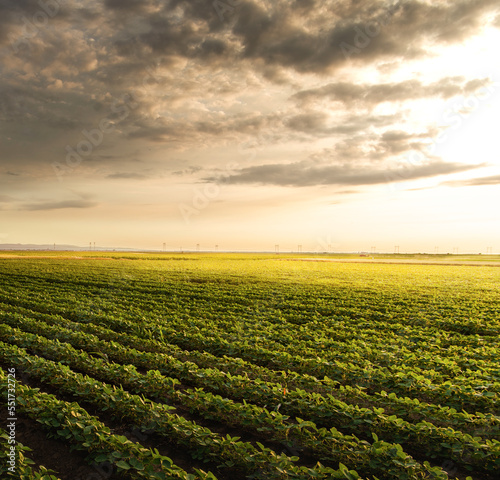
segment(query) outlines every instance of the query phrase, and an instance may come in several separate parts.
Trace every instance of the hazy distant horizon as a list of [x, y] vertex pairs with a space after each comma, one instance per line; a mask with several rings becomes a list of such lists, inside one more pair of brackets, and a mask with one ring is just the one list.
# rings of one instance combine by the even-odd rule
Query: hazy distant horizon
[[461, 251], [455, 248], [450, 251], [406, 251], [401, 248], [386, 251], [382, 250], [353, 250], [347, 251], [321, 250], [305, 249], [303, 245], [294, 247], [284, 247], [280, 245], [278, 249], [274, 248], [266, 250], [248, 249], [221, 248], [217, 245], [212, 247], [206, 246], [179, 247], [177, 248], [169, 246], [158, 248], [143, 249], [134, 247], [95, 246], [89, 247], [74, 245], [43, 244], [39, 245], [35, 244], [0, 244], [0, 251], [26, 251], [49, 252], [55, 251], [64, 252], [119, 252], [142, 253], [251, 253], [288, 254], [293, 253], [297, 254], [340, 255], [362, 255], [368, 257], [375, 255], [433, 255], [437, 256], [450, 255], [460, 256], [461, 255], [499, 255], [500, 253], [493, 250], [488, 249], [484, 252], [478, 251]]

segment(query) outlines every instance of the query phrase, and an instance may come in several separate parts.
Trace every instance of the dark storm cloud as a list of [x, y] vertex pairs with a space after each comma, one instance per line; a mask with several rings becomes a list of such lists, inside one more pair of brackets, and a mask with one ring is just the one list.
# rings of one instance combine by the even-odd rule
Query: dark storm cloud
[[[465, 171], [478, 167], [474, 165], [466, 165], [454, 163], [437, 162], [419, 165], [410, 165], [406, 167], [393, 169], [375, 168], [368, 165], [350, 164], [346, 163], [330, 165], [309, 160], [287, 164], [274, 164], [262, 165], [240, 169], [233, 175], [222, 179], [223, 183], [234, 184], [252, 184], [301, 187], [320, 185], [347, 185], [351, 186], [372, 185], [399, 181], [412, 180]], [[216, 177], [206, 178], [207, 181], [221, 181]]]
[[[350, 58], [365, 61], [388, 57], [412, 58], [424, 55], [429, 44], [448, 44], [460, 41], [477, 32], [485, 14], [499, 10], [497, 0], [469, 1], [444, 1], [432, 3], [422, 3], [416, 0], [404, 0], [390, 4], [379, 2], [324, 2], [323, 8], [331, 7], [323, 23], [315, 22], [316, 29], [299, 27], [293, 12], [294, 7], [303, 14], [302, 2], [293, 3], [291, 9], [280, 15], [279, 9], [268, 11], [256, 3], [245, 2], [240, 8], [238, 20], [232, 30], [233, 34], [240, 37], [244, 48], [244, 55], [249, 58], [259, 58], [270, 64], [279, 64], [304, 72], [324, 72]], [[309, 16], [314, 17], [319, 6], [310, 8]]]
[[227, 46], [225, 42], [219, 39], [208, 39], [204, 40], [197, 50], [197, 55], [202, 57], [214, 55], [220, 55], [224, 54], [227, 50]]
[[[188, 58], [201, 58], [208, 61], [204, 54], [218, 56], [226, 54], [228, 59], [259, 59], [270, 65], [279, 65], [305, 72], [324, 72], [347, 59], [342, 44], [351, 45], [357, 52], [351, 57], [365, 61], [383, 57], [398, 57], [407, 58], [423, 54], [429, 44], [447, 44], [460, 41], [476, 32], [487, 13], [499, 12], [497, 0], [467, 1], [445, 1], [425, 3], [414, 0], [403, 0], [390, 3], [377, 1], [353, 2], [345, 0], [320, 2], [306, 1], [283, 1], [270, 2], [242, 0], [236, 4], [233, 22], [222, 22], [212, 1], [203, 0], [172, 0], [168, 2], [133, 0], [105, 0], [99, 5], [104, 9], [99, 23], [109, 25], [112, 31], [103, 31], [119, 54], [152, 58], [156, 55], [179, 55]], [[37, 0], [1, 0], [0, 5], [1, 21], [5, 27], [0, 31], [5, 32], [20, 14], [29, 17], [42, 10]], [[71, 6], [83, 17], [91, 12], [91, 8], [72, 3], [56, 2], [61, 6], [56, 17], [60, 20]]]
[[36, 0], [0, 0], [0, 43], [3, 43], [9, 39], [9, 34], [11, 34], [14, 26], [21, 21], [21, 15], [27, 15], [36, 13], [40, 8]]
[[72, 13], [65, 0], [0, 0], [0, 46], [5, 47], [0, 50], [0, 54], [9, 54], [29, 51], [32, 47], [31, 40], [36, 38], [47, 25], [50, 22], [58, 24], [67, 20], [72, 17]]
[[[204, 21], [211, 31], [218, 30], [224, 27], [224, 25], [217, 13], [217, 11], [214, 7], [214, 1], [198, 0], [172, 0], [165, 2], [164, 12], [169, 16], [172, 12], [176, 12], [182, 11], [183, 18], [188, 19], [192, 19], [197, 22]], [[223, 2], [227, 5], [235, 2], [230, 0], [230, 1]], [[241, 4], [244, 0], [240, 0]]]
[[150, 31], [140, 35], [137, 39], [148, 46], [153, 54], [174, 55], [179, 55], [187, 57], [197, 46], [201, 45], [203, 38], [194, 27], [191, 22], [184, 22], [181, 24], [174, 24], [171, 19], [159, 17], [150, 20]]
[[441, 185], [454, 187], [473, 186], [500, 185], [500, 175], [493, 175], [495, 176], [482, 177], [469, 179], [465, 180], [451, 181], [441, 183]]
[[86, 209], [95, 207], [97, 203], [91, 201], [85, 200], [73, 200], [69, 201], [63, 201], [43, 202], [29, 203], [21, 205], [20, 210], [35, 211], [48, 210], [71, 209]]
[[125, 11], [130, 12], [134, 12], [134, 13], [142, 11], [150, 2], [143, 0], [104, 0], [104, 6], [112, 10]]
[[[268, 139], [305, 141], [330, 137], [352, 137], [349, 145], [340, 143], [335, 152], [349, 158], [377, 162], [413, 148], [418, 149], [425, 137], [403, 132], [406, 115], [402, 108], [394, 115], [359, 114], [358, 106], [373, 108], [385, 101], [395, 102], [428, 97], [446, 98], [472, 93], [486, 84], [486, 80], [450, 77], [426, 85], [416, 80], [370, 84], [335, 82], [316, 89], [301, 87], [304, 77], [295, 73], [324, 74], [343, 66], [369, 65], [384, 58], [394, 63], [428, 53], [436, 46], [444, 46], [459, 42], [478, 32], [486, 15], [500, 12], [497, 0], [419, 2], [415, 0], [389, 2], [338, 0], [257, 0], [225, 1], [235, 8], [222, 19], [211, 0], [105, 0], [82, 2], [74, 0], [0, 0], [0, 43], [4, 45], [0, 83], [0, 122], [7, 141], [7, 168], [39, 164], [52, 173], [51, 162], [64, 162], [68, 145], [74, 148], [86, 141], [86, 131], [99, 129], [102, 120], [111, 120], [113, 133], [106, 133], [83, 165], [102, 160], [103, 164], [120, 161], [113, 149], [126, 141], [161, 142], [169, 146], [214, 145], [232, 139], [237, 143], [265, 132]], [[271, 114], [247, 99], [265, 92], [270, 81], [285, 86], [296, 85], [295, 104], [281, 105]], [[307, 102], [326, 99], [342, 103], [335, 113], [312, 108]], [[114, 166], [109, 179], [131, 178]], [[341, 44], [349, 44], [358, 51], [347, 56]], [[20, 40], [22, 45], [16, 52], [12, 45]], [[108, 155], [100, 155], [98, 148], [107, 148]], [[56, 4], [55, 15], [45, 13]], [[372, 131], [391, 126], [386, 133]], [[45, 14], [48, 21], [37, 22]]]
[[362, 3], [347, 1], [327, 1], [322, 3], [310, 1], [283, 1], [270, 2], [243, 0], [238, 2], [230, 22], [222, 22], [212, 2], [204, 0], [189, 1], [175, 0], [166, 3], [161, 10], [146, 7], [157, 5], [157, 2], [106, 0], [105, 7], [113, 12], [118, 11], [130, 21], [108, 18], [115, 28], [123, 32], [141, 18], [142, 31], [115, 37], [115, 45], [123, 56], [135, 52], [140, 55], [178, 55], [188, 58], [201, 58], [208, 63], [207, 54], [214, 56], [226, 55], [226, 60], [257, 59], [271, 66], [281, 66], [303, 72], [326, 72], [350, 59], [366, 62], [382, 58], [412, 58], [425, 55], [432, 45], [445, 45], [461, 41], [473, 34], [481, 27], [485, 15], [499, 10], [497, 0], [467, 1], [445, 1], [426, 3], [415, 0], [404, 0], [393, 2], [367, 1]]
[[144, 2], [127, 1], [123, 6], [119, 0], [106, 1], [105, 6], [119, 16], [109, 15], [105, 18], [113, 33], [110, 37], [110, 48], [114, 49], [117, 54], [128, 59], [135, 58], [144, 61], [156, 60], [161, 56], [164, 63], [175, 57], [188, 58], [194, 58], [209, 64], [214, 57], [219, 57], [228, 51], [228, 46], [223, 38], [216, 32], [224, 30], [225, 26], [217, 16], [217, 12], [211, 2], [204, 1], [180, 2], [160, 2], [156, 1]]
[[293, 8], [299, 11], [306, 13], [312, 9], [316, 7], [320, 0], [294, 0], [293, 3]]

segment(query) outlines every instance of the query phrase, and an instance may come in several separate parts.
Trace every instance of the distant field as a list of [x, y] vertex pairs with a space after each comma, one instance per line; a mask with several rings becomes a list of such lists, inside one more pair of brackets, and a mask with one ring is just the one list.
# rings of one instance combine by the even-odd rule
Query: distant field
[[291, 259], [311, 259], [326, 261], [332, 260], [341, 261], [354, 261], [374, 263], [380, 262], [409, 263], [465, 264], [474, 263], [483, 264], [500, 265], [500, 255], [494, 255], [470, 254], [466, 255], [450, 254], [356, 254], [312, 253], [283, 253], [279, 254], [273, 253], [219, 253], [211, 252], [207, 253], [189, 252], [178, 253], [174, 252], [151, 253], [131, 252], [75, 251], [12, 251], [0, 251], [0, 258], [34, 258], [101, 259], [109, 258], [118, 259], [127, 259], [160, 260], [195, 255], [200, 258], [210, 257], [217, 258], [237, 258], [254, 259], [258, 258]]
[[[4, 414], [12, 421], [2, 427], [0, 476], [8, 478], [111, 479], [374, 479], [449, 479], [497, 480], [500, 470], [500, 255], [380, 255], [172, 253], [145, 254], [109, 252], [0, 252], [0, 368]], [[18, 443], [14, 474], [8, 471], [9, 433], [32, 451], [25, 450]]]

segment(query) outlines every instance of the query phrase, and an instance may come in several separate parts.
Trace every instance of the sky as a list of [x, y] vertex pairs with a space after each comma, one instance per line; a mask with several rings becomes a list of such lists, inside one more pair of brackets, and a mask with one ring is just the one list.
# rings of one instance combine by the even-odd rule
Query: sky
[[500, 252], [500, 115], [500, 5], [497, 0], [403, 0], [399, 1], [311, 0], [0, 0], [0, 243], [49, 243], [107, 247], [182, 250], [252, 250], [311, 251], [363, 251], [398, 252], [483, 253]]

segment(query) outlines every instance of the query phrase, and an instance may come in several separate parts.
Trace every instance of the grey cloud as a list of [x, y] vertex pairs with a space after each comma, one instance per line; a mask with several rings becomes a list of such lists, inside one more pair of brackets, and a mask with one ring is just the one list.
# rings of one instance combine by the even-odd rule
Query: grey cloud
[[482, 79], [477, 79], [471, 80], [466, 83], [463, 88], [464, 94], [470, 94], [475, 92], [485, 87], [490, 83], [488, 79], [484, 78]]
[[20, 210], [35, 211], [47, 210], [70, 209], [84, 209], [96, 207], [97, 203], [91, 201], [83, 200], [72, 200], [70, 201], [61, 201], [45, 202], [29, 203], [21, 205]]
[[[110, 29], [102, 32], [109, 40], [99, 46], [109, 49], [112, 44], [120, 55], [152, 60], [159, 55], [199, 58], [210, 64], [211, 57], [223, 57], [226, 62], [238, 61], [245, 58], [262, 60], [265, 65], [283, 66], [304, 72], [327, 72], [331, 67], [345, 63], [346, 58], [340, 47], [343, 42], [354, 44], [359, 31], [379, 24], [380, 30], [358, 54], [357, 58], [366, 61], [382, 57], [407, 57], [421, 54], [425, 45], [458, 41], [476, 32], [484, 15], [499, 10], [495, 0], [473, 1], [444, 1], [432, 3], [409, 0], [393, 2], [367, 1], [362, 4], [346, 0], [321, 2], [278, 0], [274, 3], [247, 0], [239, 2], [235, 9], [234, 22], [221, 21], [211, 1], [201, 0], [172, 0], [168, 2], [133, 0], [104, 0], [99, 28], [106, 26]], [[4, 0], [0, 5], [0, 10], [31, 12], [41, 8], [35, 0], [17, 2]], [[76, 20], [71, 16], [71, 23], [77, 24]], [[86, 14], [96, 13], [87, 9]], [[107, 69], [104, 64], [99, 70]]]
[[114, 10], [125, 11], [129, 12], [132, 11], [135, 13], [144, 10], [150, 2], [143, 0], [104, 0], [104, 5], [108, 8]]
[[394, 141], [405, 141], [412, 137], [408, 132], [406, 132], [399, 130], [391, 130], [383, 133], [381, 137], [381, 140], [389, 142]]
[[133, 172], [128, 173], [124, 172], [125, 173], [120, 173], [110, 174], [106, 176], [106, 178], [111, 179], [130, 179], [141, 180], [149, 178], [145, 175], [137, 173], [131, 173]]
[[202, 57], [206, 55], [223, 55], [227, 50], [227, 46], [225, 42], [219, 39], [208, 39], [203, 41], [198, 50], [198, 55]]
[[[324, 4], [332, 7], [332, 15], [339, 14], [337, 21], [320, 24], [316, 18], [316, 29], [297, 27], [292, 15], [278, 14], [277, 9], [268, 12], [254, 3], [245, 3], [241, 8], [237, 22], [232, 33], [242, 38], [245, 57], [259, 58], [270, 64], [279, 64], [305, 72], [324, 72], [346, 61], [346, 57], [340, 45], [349, 44], [357, 49], [355, 60], [365, 61], [388, 57], [412, 58], [423, 55], [430, 42], [437, 44], [447, 44], [460, 41], [477, 31], [485, 13], [497, 11], [499, 6], [495, 0], [471, 1], [444, 1], [437, 3], [423, 3], [416, 0], [405, 0], [389, 5], [379, 2], [364, 2], [362, 10], [358, 3], [344, 1]], [[362, 47], [359, 32], [366, 32], [367, 28], [373, 30], [377, 34], [364, 37]]]
[[141, 138], [148, 139], [155, 142], [160, 142], [177, 139], [178, 140], [184, 139], [194, 132], [191, 125], [182, 120], [176, 121], [164, 118], [160, 118], [155, 120], [141, 119], [134, 122], [132, 131], [128, 133], [128, 138], [133, 139], [139, 139]]
[[[360, 31], [377, 28], [377, 34], [367, 38], [367, 45], [357, 49], [356, 59], [367, 61], [385, 57], [409, 58], [424, 54], [430, 43], [449, 43], [461, 40], [477, 30], [484, 14], [495, 10], [497, 6], [493, 0], [479, 2], [459, 1], [445, 1], [433, 4], [410, 0], [396, 2], [392, 5], [374, 1], [364, 2], [363, 7], [349, 1], [325, 2], [321, 5], [311, 1], [277, 2], [273, 4], [254, 1], [242, 1], [236, 6], [235, 21], [226, 23], [220, 20], [212, 3], [202, 0], [188, 2], [179, 0], [167, 3], [162, 12], [158, 10], [141, 15], [141, 21], [147, 26], [147, 31], [129, 36], [129, 41], [117, 40], [116, 46], [122, 54], [153, 55], [179, 55], [189, 58], [202, 58], [208, 62], [210, 56], [224, 56], [226, 61], [237, 61], [243, 58], [261, 60], [267, 65], [288, 67], [302, 72], [326, 72], [333, 67], [344, 64], [346, 57], [341, 47], [343, 43], [355, 46]], [[135, 1], [106, 0], [105, 4], [108, 8], [129, 14], [129, 20], [142, 5]], [[122, 21], [114, 23], [115, 28], [126, 28], [129, 24]], [[322, 15], [321, 9], [329, 9], [329, 16]], [[174, 11], [180, 14], [180, 18], [173, 18]], [[229, 47], [234, 42], [235, 48]]]
[[141, 118], [131, 124], [132, 130], [128, 133], [129, 138], [146, 138], [158, 142], [169, 140], [182, 140], [196, 143], [202, 138], [208, 141], [207, 134], [215, 139], [227, 135], [242, 134], [255, 135], [265, 128], [269, 129], [281, 126], [281, 120], [279, 115], [275, 114], [264, 115], [259, 113], [244, 113], [231, 116], [205, 115], [206, 119], [197, 121], [188, 121], [184, 119], [175, 119], [159, 118], [154, 120]]
[[291, 130], [304, 133], [312, 136], [319, 137], [341, 135], [353, 135], [367, 130], [373, 127], [381, 128], [398, 122], [403, 119], [403, 111], [392, 115], [363, 115], [349, 114], [342, 118], [328, 121], [328, 115], [323, 112], [312, 111], [289, 117], [284, 120], [284, 124]]
[[194, 165], [196, 166], [190, 166], [182, 170], [180, 170], [172, 172], [172, 175], [178, 176], [182, 176], [191, 175], [200, 171], [204, 169], [200, 166]]
[[[177, 56], [187, 58], [197, 58], [200, 62], [209, 64], [215, 58], [225, 55], [225, 61], [236, 57], [236, 51], [229, 52], [229, 44], [226, 40], [226, 35], [212, 29], [207, 19], [200, 20], [192, 10], [185, 6], [182, 18], [177, 18], [170, 14], [164, 15], [153, 13], [142, 17], [140, 31], [127, 33], [126, 29], [118, 36], [115, 45], [120, 56], [134, 54], [141, 58], [156, 58], [160, 55], [165, 58]], [[210, 2], [205, 2], [210, 8], [211, 14], [217, 18], [216, 11]]]
[[376, 168], [368, 165], [352, 164], [347, 163], [330, 165], [309, 160], [288, 164], [272, 164], [249, 167], [238, 170], [235, 174], [225, 178], [209, 177], [204, 180], [209, 181], [222, 181], [229, 184], [253, 184], [302, 187], [324, 185], [348, 185], [352, 186], [371, 185], [393, 182], [412, 180], [465, 171], [479, 167], [475, 165], [466, 165], [455, 163], [436, 162], [418, 165], [408, 165], [398, 169]]
[[6, 121], [10, 121], [25, 117], [29, 113], [31, 108], [28, 104], [27, 98], [23, 95], [23, 92], [18, 89], [13, 88], [5, 84], [0, 95], [0, 119]]
[[32, 39], [43, 35], [46, 26], [49, 22], [57, 25], [68, 20], [72, 16], [71, 7], [65, 4], [66, 2], [60, 0], [56, 3], [49, 0], [0, 0], [0, 44], [7, 48], [6, 52], [10, 54], [15, 53], [17, 54], [21, 52], [26, 53], [32, 52], [33, 44]]
[[[358, 66], [347, 62], [339, 46], [344, 41], [352, 44], [358, 27], [364, 30], [369, 24], [386, 23], [356, 57], [364, 66], [387, 57], [394, 63], [440, 45], [453, 43], [476, 33], [484, 14], [498, 11], [498, 2], [493, 0], [424, 2], [411, 0], [393, 2], [394, 8], [382, 1], [315, 0], [241, 0], [228, 20], [221, 22], [211, 0], [104, 0], [91, 2], [61, 1], [61, 10], [18, 56], [6, 55], [0, 82], [0, 119], [9, 153], [8, 168], [15, 168], [14, 163], [36, 164], [63, 157], [66, 144], [74, 146], [84, 139], [81, 130], [97, 128], [101, 119], [115, 119], [116, 128], [100, 146], [105, 152], [114, 152], [117, 138], [168, 143], [168, 146], [209, 145], [231, 137], [237, 141], [266, 132], [266, 138], [304, 141], [331, 136], [350, 136], [352, 144], [341, 147], [346, 157], [377, 161], [418, 146], [423, 137], [387, 132], [379, 137], [371, 138], [372, 130], [404, 124], [404, 115], [359, 115], [358, 105], [372, 107], [381, 102], [433, 96], [445, 98], [475, 92], [486, 80], [453, 77], [429, 85], [414, 80], [376, 85], [360, 85], [338, 82], [317, 89], [300, 91], [293, 98], [298, 101], [327, 98], [343, 103], [332, 119], [320, 110], [301, 105], [271, 114], [256, 112], [251, 100], [235, 98], [263, 91], [267, 82], [301, 84], [303, 77], [295, 72], [324, 74], [339, 66]], [[20, 34], [23, 16], [29, 19], [41, 8], [38, 0], [0, 0], [0, 41], [8, 44], [13, 33]], [[145, 92], [133, 98], [138, 106], [123, 120], [112, 109], [117, 100], [137, 91]], [[98, 149], [85, 163], [96, 162], [100, 155]], [[111, 163], [115, 157], [101, 154], [104, 163]], [[230, 108], [222, 100], [233, 98], [237, 99]], [[161, 75], [151, 76], [157, 66], [161, 64]], [[363, 155], [364, 147], [369, 147], [371, 153]]]
[[304, 132], [317, 132], [325, 129], [325, 124], [328, 117], [326, 113], [322, 112], [311, 112], [297, 115], [289, 119], [286, 123], [287, 126], [292, 129]]
[[339, 190], [341, 191], [337, 191], [334, 193], [341, 195], [350, 195], [360, 193], [360, 191], [358, 190]]
[[473, 186], [498, 185], [500, 184], [500, 175], [493, 175], [495, 176], [481, 177], [464, 180], [442, 182], [441, 185], [454, 187]]
[[38, 5], [36, 0], [0, 0], [0, 44], [8, 40], [12, 31], [12, 27], [21, 22], [21, 16], [35, 13], [36, 11], [40, 10], [40, 6]]
[[291, 98], [303, 102], [327, 98], [332, 101], [338, 101], [347, 104], [365, 104], [372, 105], [387, 101], [392, 102], [410, 100], [429, 97], [449, 98], [453, 96], [469, 94], [489, 84], [490, 80], [486, 78], [469, 81], [462, 77], [448, 77], [433, 83], [425, 85], [417, 80], [409, 80], [397, 83], [373, 84], [358, 85], [344, 82], [332, 83], [319, 88], [306, 90], [294, 94]]
[[429, 144], [425, 141], [437, 135], [438, 132], [431, 129], [422, 133], [414, 133], [398, 130], [388, 130], [383, 132], [374, 148], [381, 158], [400, 154], [411, 151], [421, 151], [426, 157], [425, 148]]
[[[165, 4], [164, 10], [167, 15], [171, 15], [174, 12], [182, 12], [182, 19], [192, 19], [199, 23], [204, 22], [208, 27], [209, 31], [213, 32], [222, 30], [226, 27], [225, 22], [221, 21], [213, 4], [213, 1], [199, 0], [171, 0]], [[223, 2], [227, 4], [228, 6], [228, 2]]]
[[318, 0], [294, 0], [293, 5], [294, 3], [294, 8], [298, 11], [306, 13], [314, 8], [315, 8], [318, 3]]

